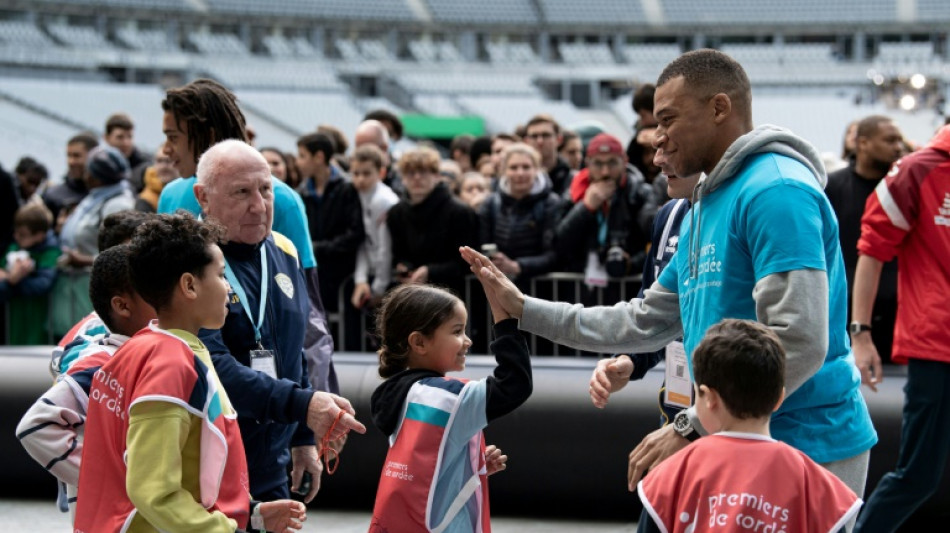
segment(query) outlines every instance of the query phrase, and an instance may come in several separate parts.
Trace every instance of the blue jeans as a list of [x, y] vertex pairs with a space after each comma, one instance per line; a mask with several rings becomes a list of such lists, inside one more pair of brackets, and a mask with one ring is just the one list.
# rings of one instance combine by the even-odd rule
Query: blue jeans
[[908, 368], [902, 424], [901, 440], [897, 468], [883, 477], [866, 503], [856, 523], [854, 533], [880, 532], [893, 533], [930, 496], [938, 489], [950, 451], [950, 364], [926, 360], [910, 359]]

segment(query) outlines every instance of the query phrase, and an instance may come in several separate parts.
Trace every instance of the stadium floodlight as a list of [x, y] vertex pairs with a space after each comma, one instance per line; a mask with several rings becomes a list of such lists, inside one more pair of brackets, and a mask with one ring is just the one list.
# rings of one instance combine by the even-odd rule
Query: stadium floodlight
[[913, 88], [918, 90], [922, 89], [926, 85], [927, 81], [926, 77], [922, 74], [918, 73], [911, 76], [910, 80], [910, 84]]
[[913, 95], [907, 94], [900, 98], [900, 108], [906, 111], [910, 111], [915, 108], [917, 103], [916, 99]]
[[875, 73], [872, 78], [872, 82], [876, 85], [878, 86], [882, 86], [885, 82], [885, 78], [883, 74], [879, 73]]

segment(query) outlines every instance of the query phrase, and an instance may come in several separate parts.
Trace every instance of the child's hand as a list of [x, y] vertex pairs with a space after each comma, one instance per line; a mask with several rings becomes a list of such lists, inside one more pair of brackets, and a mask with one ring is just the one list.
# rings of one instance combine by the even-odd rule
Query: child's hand
[[635, 365], [628, 355], [621, 355], [615, 358], [608, 358], [599, 360], [591, 376], [589, 392], [592, 402], [596, 408], [604, 408], [608, 401], [610, 394], [623, 388], [629, 381]]
[[493, 445], [488, 445], [485, 450], [485, 455], [487, 475], [492, 475], [506, 469], [508, 457], [502, 453], [502, 451]]
[[33, 260], [29, 258], [16, 260], [11, 267], [7, 278], [9, 283], [12, 285], [16, 285], [24, 278], [31, 274], [35, 269], [35, 264]]
[[278, 533], [290, 533], [300, 530], [306, 518], [306, 508], [303, 503], [290, 500], [278, 500], [276, 501], [260, 503], [260, 508], [261, 514], [264, 520], [265, 529], [269, 532]]

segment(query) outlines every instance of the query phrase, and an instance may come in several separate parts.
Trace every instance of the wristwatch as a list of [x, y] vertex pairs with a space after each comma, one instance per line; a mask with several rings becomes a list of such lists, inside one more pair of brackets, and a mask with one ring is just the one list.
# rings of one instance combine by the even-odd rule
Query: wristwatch
[[864, 331], [871, 331], [872, 327], [869, 325], [857, 322], [851, 322], [848, 327], [849, 334], [855, 335], [860, 333]]
[[673, 428], [679, 435], [692, 442], [700, 438], [700, 434], [693, 426], [688, 415], [686, 410], [680, 410], [675, 416], [673, 420]]
[[253, 502], [252, 507], [248, 531], [259, 532], [264, 533], [266, 529], [263, 517], [261, 513], [261, 502]]

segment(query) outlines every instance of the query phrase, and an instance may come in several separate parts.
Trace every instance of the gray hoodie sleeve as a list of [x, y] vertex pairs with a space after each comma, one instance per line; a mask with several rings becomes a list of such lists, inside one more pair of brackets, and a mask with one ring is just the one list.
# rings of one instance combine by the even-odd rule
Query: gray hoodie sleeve
[[827, 353], [829, 342], [829, 291], [826, 271], [802, 269], [767, 276], [758, 281], [752, 293], [756, 304], [756, 316], [758, 321], [766, 325], [775, 332], [781, 341], [786, 352], [786, 396], [790, 395], [821, 368]]
[[613, 306], [584, 307], [580, 304], [571, 304], [526, 297], [523, 312], [519, 326], [522, 330], [541, 336], [568, 347], [602, 353], [637, 352], [655, 351], [682, 336], [682, 331], [678, 295], [656, 282], [644, 292], [644, 297], [621, 302]]
[[[785, 379], [786, 397], [796, 390], [822, 367], [828, 347], [828, 318], [829, 292], [826, 271], [806, 269], [768, 275], [760, 280], [753, 290], [757, 320], [772, 329], [780, 339], [786, 352], [786, 374]], [[695, 407], [690, 407], [688, 411], [692, 425], [703, 436], [708, 434], [695, 413]]]

